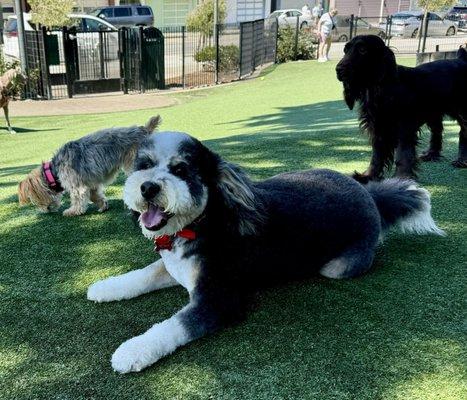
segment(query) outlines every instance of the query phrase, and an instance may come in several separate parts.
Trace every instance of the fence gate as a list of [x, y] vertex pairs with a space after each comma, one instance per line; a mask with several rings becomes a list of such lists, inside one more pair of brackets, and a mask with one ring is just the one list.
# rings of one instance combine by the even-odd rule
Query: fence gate
[[164, 36], [159, 29], [152, 27], [145, 28], [141, 27], [137, 28], [120, 28], [120, 73], [122, 80], [122, 87], [124, 92], [135, 91], [143, 92], [147, 90], [156, 89], [165, 89], [164, 45]]
[[275, 61], [276, 55], [277, 33], [278, 25], [277, 20], [271, 19], [245, 22], [240, 24], [240, 77], [250, 74], [260, 65]]
[[68, 93], [69, 97], [76, 94], [100, 93], [120, 90], [120, 78], [118, 44], [118, 31], [92, 31], [78, 32], [74, 29], [63, 28], [63, 40], [66, 72], [68, 85]]

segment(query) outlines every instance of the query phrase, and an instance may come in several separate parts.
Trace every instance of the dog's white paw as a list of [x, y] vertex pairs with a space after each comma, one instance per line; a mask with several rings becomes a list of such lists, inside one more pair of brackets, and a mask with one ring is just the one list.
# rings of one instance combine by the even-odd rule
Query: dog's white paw
[[115, 290], [116, 288], [115, 282], [115, 278], [109, 278], [107, 279], [98, 281], [93, 284], [88, 288], [87, 295], [87, 299], [92, 301], [99, 302], [106, 302], [123, 299]]
[[117, 372], [121, 373], [138, 372], [152, 364], [158, 360], [158, 357], [156, 356], [150, 351], [151, 345], [148, 340], [144, 335], [141, 335], [128, 340], [120, 345], [114, 353], [111, 360], [112, 368]]
[[102, 201], [99, 205], [98, 212], [102, 213], [108, 210], [109, 208], [108, 202], [109, 201], [106, 200]]

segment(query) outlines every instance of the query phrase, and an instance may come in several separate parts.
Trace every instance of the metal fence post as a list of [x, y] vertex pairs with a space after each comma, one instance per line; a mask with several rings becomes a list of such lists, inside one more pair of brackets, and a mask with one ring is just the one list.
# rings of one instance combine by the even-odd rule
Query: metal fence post
[[143, 94], [145, 91], [145, 83], [146, 83], [144, 78], [143, 59], [144, 33], [144, 29], [141, 25], [138, 30], [139, 34], [138, 40], [139, 52], [139, 73], [140, 77], [139, 81], [140, 85], [140, 90]]
[[[45, 85], [45, 91], [49, 100], [51, 100], [53, 96], [52, 95], [52, 88], [50, 78], [50, 69], [47, 60], [45, 44], [46, 39], [47, 31], [46, 27], [41, 27], [40, 34], [38, 33], [37, 39], [38, 55], [39, 63], [41, 72], [40, 73], [43, 88]], [[42, 42], [43, 57], [41, 57], [41, 50], [40, 45]], [[39, 35], [41, 36], [39, 40]]]
[[184, 26], [182, 26], [182, 88], [185, 89], [185, 31], [186, 27]]
[[103, 79], [105, 78], [105, 62], [104, 57], [105, 59], [104, 52], [104, 45], [103, 41], [104, 39], [102, 30], [98, 32], [99, 36], [99, 42], [98, 40], [99, 49], [99, 58], [100, 70], [100, 78]]
[[279, 24], [277, 16], [275, 19], [275, 53], [274, 62], [276, 65], [277, 61], [277, 54], [278, 46], [279, 28]]
[[298, 43], [299, 27], [299, 18], [297, 15], [296, 20], [296, 30], [295, 34], [294, 49], [294, 60], [297, 60], [298, 47]]
[[62, 35], [64, 54], [65, 67], [66, 81], [68, 95], [69, 99], [73, 97], [73, 80], [72, 67], [71, 65], [73, 61], [70, 56], [70, 39], [68, 29], [65, 25], [62, 29]]
[[215, 55], [216, 56], [215, 63], [215, 84], [219, 84], [219, 73], [220, 57], [219, 38], [219, 32], [220, 24], [216, 24], [215, 31], [215, 50], [216, 48]]
[[428, 31], [428, 27], [429, 23], [428, 15], [425, 15], [425, 17], [423, 23], [423, 31], [422, 52], [423, 53], [425, 52], [426, 44], [426, 40]]
[[354, 14], [351, 14], [350, 19], [350, 25], [349, 40], [353, 38], [353, 34], [354, 18]]
[[244, 23], [240, 23], [239, 45], [239, 79], [241, 79], [242, 75], [242, 68], [243, 50], [243, 29]]
[[128, 94], [128, 80], [127, 76], [128, 72], [127, 55], [127, 40], [128, 36], [126, 27], [122, 27], [118, 30], [119, 48], [119, 53], [120, 71], [121, 87], [124, 94]]

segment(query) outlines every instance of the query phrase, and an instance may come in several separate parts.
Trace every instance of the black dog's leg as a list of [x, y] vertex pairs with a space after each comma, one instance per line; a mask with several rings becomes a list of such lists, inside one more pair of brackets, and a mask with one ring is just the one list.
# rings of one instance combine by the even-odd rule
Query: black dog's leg
[[453, 161], [452, 165], [457, 168], [467, 168], [467, 116], [460, 116], [458, 120], [461, 129], [459, 133], [459, 141], [458, 160]]
[[382, 180], [385, 166], [390, 165], [393, 159], [393, 155], [394, 151], [393, 146], [385, 140], [379, 136], [380, 137], [373, 137], [372, 144], [372, 156], [369, 167], [363, 174], [355, 171], [353, 178], [359, 182], [363, 184], [367, 183], [371, 180]]
[[431, 134], [429, 148], [420, 156], [420, 160], [427, 162], [430, 161], [438, 161], [441, 157], [442, 144], [442, 140], [443, 126], [442, 119], [438, 119], [432, 121], [426, 122], [431, 131]]
[[417, 160], [416, 153], [416, 146], [418, 141], [416, 128], [409, 130], [403, 130], [399, 136], [399, 143], [396, 150], [396, 170], [395, 175], [400, 178], [412, 179], [416, 179]]

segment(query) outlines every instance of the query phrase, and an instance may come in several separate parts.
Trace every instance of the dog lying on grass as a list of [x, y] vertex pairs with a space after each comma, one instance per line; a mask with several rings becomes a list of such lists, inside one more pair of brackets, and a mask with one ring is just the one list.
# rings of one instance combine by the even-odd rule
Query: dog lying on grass
[[270, 283], [318, 274], [335, 279], [357, 277], [370, 269], [378, 242], [383, 232], [392, 226], [397, 226], [406, 232], [443, 234], [430, 216], [430, 194], [412, 182], [396, 179], [371, 182], [365, 186], [339, 173], [328, 170], [319, 170], [285, 173], [260, 182], [252, 182], [240, 168], [223, 160], [197, 140], [184, 133], [165, 132], [152, 135], [143, 142], [136, 157], [135, 170], [127, 179], [124, 189], [124, 201], [131, 210], [140, 214], [139, 221], [143, 234], [153, 241], [162, 258], [144, 268], [96, 282], [88, 288], [87, 298], [98, 303], [132, 298], [155, 290], [180, 284], [189, 292], [190, 302], [172, 317], [151, 327], [148, 331], [121, 344], [112, 357], [113, 369], [122, 373], [141, 370], [185, 344], [241, 320], [251, 304], [251, 295], [259, 288]]
[[145, 126], [137, 126], [107, 129], [96, 132], [65, 144], [56, 152], [51, 161], [44, 162], [41, 166], [33, 170], [19, 185], [19, 202], [23, 205], [31, 202], [41, 210], [45, 212], [57, 211], [60, 206], [63, 193], [68, 191], [71, 201], [71, 206], [63, 212], [63, 216], [75, 216], [85, 214], [90, 200], [97, 205], [99, 212], [105, 212], [108, 208], [108, 204], [104, 194], [105, 187], [114, 181], [119, 171], [123, 168], [127, 174], [131, 171], [138, 148], [141, 142], [159, 126], [161, 117], [157, 116], [150, 119]]

